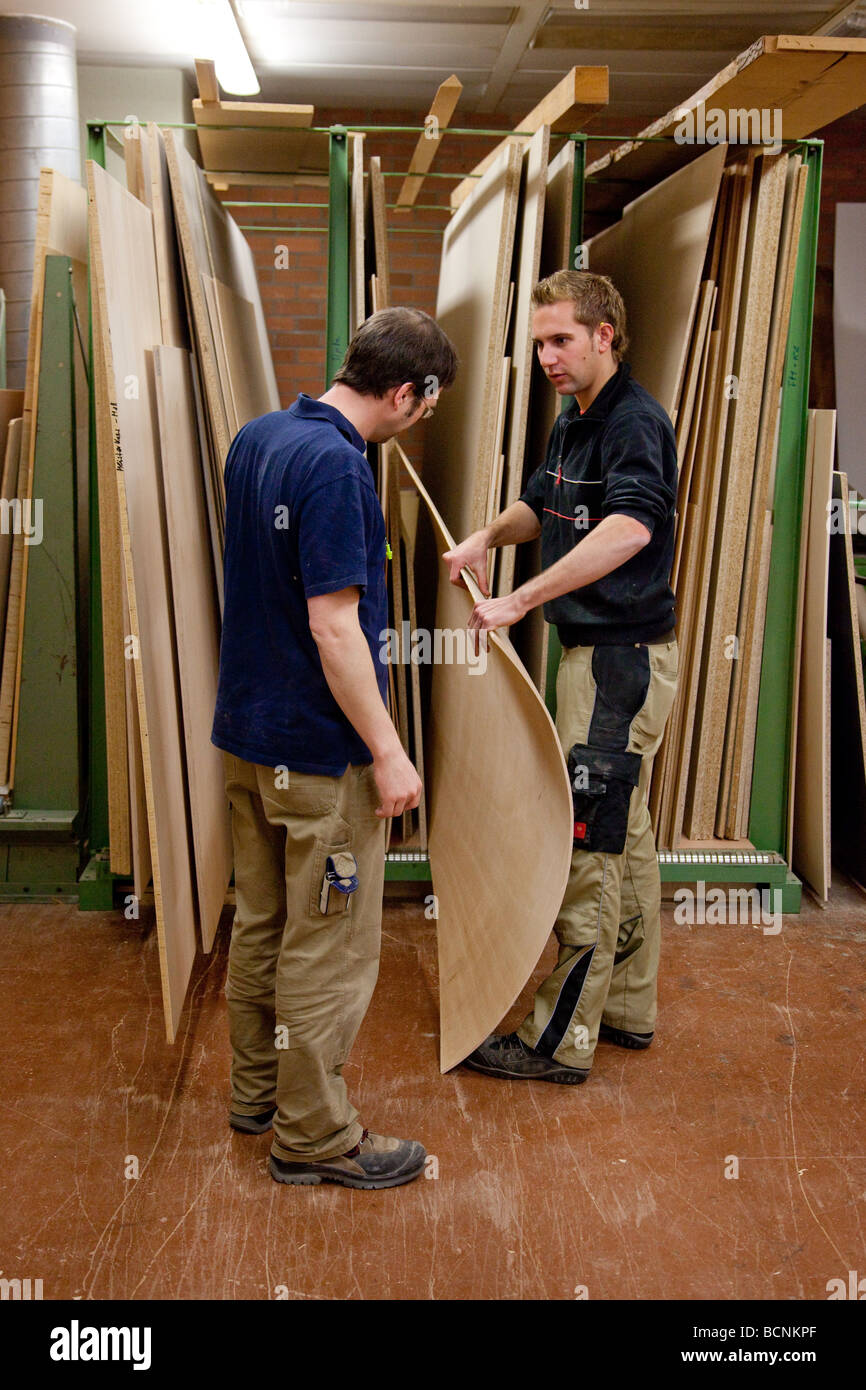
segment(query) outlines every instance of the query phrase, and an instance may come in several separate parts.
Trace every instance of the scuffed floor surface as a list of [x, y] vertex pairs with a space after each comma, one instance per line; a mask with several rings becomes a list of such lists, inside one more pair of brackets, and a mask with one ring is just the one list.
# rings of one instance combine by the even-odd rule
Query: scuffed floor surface
[[434, 926], [419, 900], [386, 905], [381, 980], [346, 1075], [365, 1124], [376, 1131], [421, 1139], [432, 1157], [428, 1176], [404, 1188], [379, 1192], [277, 1186], [266, 1173], [269, 1136], [242, 1137], [227, 1128], [228, 1040], [223, 992], [229, 912], [214, 956], [199, 959], [177, 1046], [164, 1044], [155, 934], [114, 914], [83, 914], [63, 905], [6, 907], [0, 913], [0, 965], [3, 983], [0, 1262], [3, 1277], [42, 1278], [45, 1298], [546, 1299], [826, 1299], [829, 1280], [865, 1271], [864, 1014], [866, 1010], [866, 901], [838, 885], [831, 910], [808, 905], [775, 936], [750, 926], [678, 926], [666, 905], [660, 1021], [656, 1045], [639, 1055], [601, 1044], [589, 1083], [575, 1088], [496, 1081], [459, 1069], [444, 1077], [438, 1073]]

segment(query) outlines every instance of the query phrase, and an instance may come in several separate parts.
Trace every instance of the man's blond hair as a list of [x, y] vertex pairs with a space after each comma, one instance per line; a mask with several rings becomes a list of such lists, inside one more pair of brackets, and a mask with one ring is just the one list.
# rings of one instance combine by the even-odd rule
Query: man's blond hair
[[533, 309], [559, 302], [572, 301], [575, 321], [593, 331], [603, 323], [611, 324], [614, 332], [610, 347], [618, 362], [625, 353], [629, 342], [626, 329], [626, 312], [622, 297], [609, 277], [586, 271], [563, 269], [555, 272], [535, 285], [531, 295]]

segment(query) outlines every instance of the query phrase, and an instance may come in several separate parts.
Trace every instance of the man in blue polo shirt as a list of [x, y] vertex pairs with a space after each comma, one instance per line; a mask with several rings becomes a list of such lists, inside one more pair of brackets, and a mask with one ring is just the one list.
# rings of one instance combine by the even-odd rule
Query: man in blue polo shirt
[[231, 1126], [245, 1133], [262, 1133], [273, 1126], [270, 1173], [280, 1183], [316, 1184], [326, 1180], [363, 1188], [396, 1186], [422, 1172], [426, 1153], [420, 1143], [368, 1133], [350, 1103], [342, 1073], [374, 988], [378, 973], [386, 820], [418, 805], [421, 784], [386, 710], [387, 668], [378, 658], [387, 622], [385, 525], [365, 451], [367, 442], [384, 442], [432, 412], [440, 390], [451, 384], [457, 371], [454, 349], [434, 320], [417, 309], [393, 308], [377, 312], [358, 329], [332, 386], [318, 401], [302, 394], [291, 408], [248, 422], [233, 441], [226, 464], [225, 607], [213, 741], [224, 753], [227, 793], [231, 804], [237, 902], [226, 987], [233, 1057]]

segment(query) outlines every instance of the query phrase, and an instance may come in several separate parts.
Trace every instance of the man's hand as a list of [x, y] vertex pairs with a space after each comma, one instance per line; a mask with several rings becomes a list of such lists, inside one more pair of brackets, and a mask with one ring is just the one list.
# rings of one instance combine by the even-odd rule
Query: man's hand
[[474, 574], [482, 593], [489, 596], [488, 569], [488, 540], [486, 530], [481, 530], [474, 533], [452, 550], [445, 552], [442, 558], [448, 563], [451, 583], [462, 588], [467, 587], [461, 573], [461, 569], [468, 568]]
[[476, 604], [468, 621], [468, 628], [473, 635], [474, 649], [478, 655], [480, 643], [480, 634], [487, 631], [510, 626], [520, 620], [528, 612], [530, 607], [521, 588], [508, 595], [499, 598], [487, 599]]
[[373, 774], [382, 801], [375, 814], [384, 819], [397, 817], [405, 811], [416, 808], [419, 804], [422, 788], [422, 783], [415, 768], [400, 745], [373, 761]]

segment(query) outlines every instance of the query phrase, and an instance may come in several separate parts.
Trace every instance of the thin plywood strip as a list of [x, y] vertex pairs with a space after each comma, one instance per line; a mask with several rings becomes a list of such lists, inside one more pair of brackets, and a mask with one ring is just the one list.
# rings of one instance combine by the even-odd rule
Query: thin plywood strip
[[147, 139], [143, 149], [148, 161], [147, 176], [149, 180], [150, 198], [142, 200], [148, 202], [153, 214], [154, 233], [163, 343], [183, 348], [190, 347], [190, 332], [184, 300], [182, 276], [164, 139], [162, 132], [156, 124], [147, 126]]
[[135, 639], [135, 675], [147, 803], [166, 1036], [174, 1041], [197, 947], [175, 651], [176, 647], [152, 373], [151, 347], [159, 342], [160, 316], [151, 212], [94, 163], [88, 162], [92, 264], [102, 310], [102, 325], [115, 450], [116, 474], [131, 636]]
[[462, 539], [483, 524], [492, 470], [496, 457], [493, 446], [500, 387], [506, 315], [517, 214], [522, 149], [510, 144], [457, 212], [444, 232], [435, 318], [455, 345], [462, 365], [453, 386], [443, 394], [425, 433], [424, 468], [430, 493], [451, 531]]
[[[568, 880], [573, 847], [573, 810], [568, 774], [553, 722], [510, 642], [492, 633], [484, 673], [464, 662], [436, 664], [427, 741], [430, 760], [430, 859], [437, 910], [440, 1004], [440, 1067], [444, 1073], [464, 1059], [499, 1023], [527, 981], [549, 937]], [[447, 567], [439, 562], [437, 628], [463, 633], [474, 603], [480, 595], [470, 575], [471, 592], [449, 583]], [[405, 465], [422, 498], [439, 556], [455, 544], [436, 508], [407, 459]]]
[[100, 295], [93, 286], [91, 296], [94, 390], [94, 414], [97, 472], [104, 683], [110, 867], [113, 873], [129, 875], [133, 870], [131, 791], [127, 745], [132, 733], [129, 727], [127, 637], [129, 629], [124, 612], [124, 571], [113, 437]]
[[[404, 488], [400, 493], [401, 506], [402, 536], [405, 559], [404, 571], [406, 582], [407, 607], [410, 633], [418, 630], [418, 615], [415, 582], [415, 541], [418, 523], [419, 495], [413, 491]], [[409, 669], [412, 722], [412, 748], [413, 760], [422, 783], [422, 790], [418, 810], [419, 851], [426, 852], [428, 848], [428, 837], [421, 695], [420, 684], [420, 673], [417, 663], [411, 662]]]
[[171, 482], [164, 488], [184, 735], [199, 912], [203, 950], [211, 950], [232, 870], [232, 845], [229, 810], [225, 795], [223, 760], [210, 738], [218, 682], [220, 621], [217, 597], [211, 570], [209, 540], [188, 353], [175, 347], [156, 346], [153, 352], [163, 478]]
[[829, 709], [827, 703], [829, 676], [827, 633], [830, 531], [828, 525], [834, 458], [834, 411], [810, 412], [811, 476], [811, 496], [804, 527], [805, 581], [799, 680], [799, 712], [797, 736], [794, 747], [793, 870], [809, 884], [822, 902], [829, 899], [831, 874], [830, 851], [829, 748]]
[[[531, 293], [539, 277], [550, 140], [550, 128], [544, 125], [533, 137], [524, 155], [525, 180], [519, 217], [519, 235], [515, 259], [516, 283], [512, 337], [512, 378], [501, 504], [503, 510], [514, 503], [520, 495], [524, 474], [533, 351], [531, 328]], [[515, 566], [515, 546], [508, 546], [499, 550], [495, 592], [500, 595], [512, 592]]]

